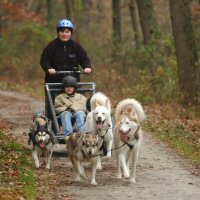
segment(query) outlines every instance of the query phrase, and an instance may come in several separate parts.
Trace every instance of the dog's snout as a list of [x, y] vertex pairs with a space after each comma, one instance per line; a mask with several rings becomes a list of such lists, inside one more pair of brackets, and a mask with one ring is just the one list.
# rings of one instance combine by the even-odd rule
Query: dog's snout
[[101, 121], [101, 117], [99, 116], [98, 115], [98, 120]]
[[92, 155], [92, 149], [89, 149], [89, 155]]
[[89, 151], [87, 153], [90, 158], [92, 157], [92, 150], [90, 148]]

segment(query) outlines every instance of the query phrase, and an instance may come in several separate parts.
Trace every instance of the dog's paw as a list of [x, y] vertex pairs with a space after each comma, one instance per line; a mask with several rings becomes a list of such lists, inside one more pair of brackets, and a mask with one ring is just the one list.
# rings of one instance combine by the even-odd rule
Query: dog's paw
[[117, 179], [122, 179], [122, 175], [121, 174], [117, 174]]
[[130, 183], [135, 183], [136, 182], [135, 178], [130, 178]]
[[97, 165], [97, 170], [102, 170], [102, 166], [101, 163], [98, 162]]
[[81, 182], [81, 178], [78, 174], [75, 178], [75, 182]]
[[97, 185], [97, 182], [95, 180], [91, 180], [91, 185]]
[[124, 173], [124, 178], [126, 179], [130, 177], [130, 174], [128, 173]]
[[46, 169], [50, 169], [50, 165], [48, 165], [44, 168]]
[[111, 155], [107, 155], [103, 157], [102, 156], [102, 160], [106, 161], [107, 160], [111, 159]]
[[85, 174], [80, 174], [81, 178], [86, 179], [87, 179], [87, 178]]
[[38, 170], [40, 166], [40, 165], [37, 161], [35, 164], [35, 166]]
[[106, 158], [111, 158], [111, 152], [108, 152], [106, 156]]

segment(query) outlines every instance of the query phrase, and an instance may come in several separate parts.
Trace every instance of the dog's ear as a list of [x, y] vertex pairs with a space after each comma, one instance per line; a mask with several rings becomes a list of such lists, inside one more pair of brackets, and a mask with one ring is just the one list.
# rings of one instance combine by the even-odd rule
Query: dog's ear
[[94, 105], [95, 108], [99, 106], [98, 102], [95, 100]]
[[121, 116], [124, 114], [124, 110], [121, 110], [120, 115]]
[[106, 105], [105, 103], [106, 107], [107, 108], [109, 109], [110, 108], [109, 104], [109, 100], [107, 98], [106, 101]]
[[92, 135], [92, 139], [96, 140], [97, 142], [98, 140], [98, 135], [94, 134]]
[[87, 134], [85, 135], [86, 134], [82, 135], [82, 144], [85, 145], [88, 139]]

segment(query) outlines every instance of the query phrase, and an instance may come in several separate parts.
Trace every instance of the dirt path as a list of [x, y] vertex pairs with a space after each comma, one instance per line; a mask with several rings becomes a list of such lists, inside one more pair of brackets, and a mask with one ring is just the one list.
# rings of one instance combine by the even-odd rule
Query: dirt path
[[[57, 154], [60, 156], [54, 156], [52, 160], [52, 169], [48, 172], [44, 172], [50, 175], [49, 182], [50, 190], [45, 199], [58, 199], [62, 200], [72, 198], [72, 199], [93, 200], [112, 200], [118, 199], [123, 200], [135, 199], [182, 200], [200, 200], [200, 178], [194, 175], [188, 169], [188, 163], [177, 155], [165, 145], [157, 141], [148, 134], [145, 134], [144, 140], [137, 168], [137, 183], [132, 185], [126, 180], [121, 181], [116, 179], [115, 170], [115, 163], [114, 159], [103, 161], [103, 170], [97, 172], [97, 178], [98, 186], [91, 186], [88, 179], [80, 183], [73, 182], [73, 174], [71, 164], [63, 154]], [[31, 115], [32, 111], [39, 108], [43, 108], [42, 102], [27, 96], [18, 93], [5, 91], [0, 91], [0, 119], [3, 119], [13, 124], [14, 133], [24, 140], [21, 140], [26, 143], [28, 138], [21, 133], [28, 132], [31, 122]], [[56, 151], [65, 151], [65, 147], [61, 145], [55, 147]], [[86, 163], [86, 174], [90, 175], [90, 167]]]

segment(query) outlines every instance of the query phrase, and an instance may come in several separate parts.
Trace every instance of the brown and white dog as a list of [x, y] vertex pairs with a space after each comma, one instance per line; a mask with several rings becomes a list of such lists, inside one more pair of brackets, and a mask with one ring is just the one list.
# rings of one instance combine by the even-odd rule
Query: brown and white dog
[[52, 155], [54, 142], [53, 142], [51, 130], [51, 124], [46, 118], [46, 117], [41, 114], [37, 114], [37, 116], [34, 116], [33, 121], [33, 128], [32, 128], [30, 133], [29, 134], [29, 139], [28, 144], [30, 145], [31, 141], [33, 145], [33, 147], [32, 156], [34, 160], [36, 168], [39, 168], [41, 165], [41, 161], [40, 161], [42, 153], [43, 154], [45, 154], [45, 157], [46, 169], [50, 169], [50, 163]]
[[84, 171], [84, 169], [82, 163], [84, 161], [88, 161], [92, 163], [92, 167], [91, 184], [96, 185], [96, 175], [97, 163], [100, 158], [99, 157], [98, 139], [98, 135], [97, 135], [93, 133], [80, 133], [73, 133], [73, 134], [69, 136], [66, 142], [67, 148], [67, 152], [70, 159], [74, 168], [76, 174], [75, 179], [75, 181], [81, 181], [81, 178], [85, 179], [86, 177]]
[[[116, 150], [117, 168], [117, 177], [118, 179], [122, 179], [121, 167], [122, 165], [124, 176], [124, 178], [130, 178], [130, 182], [133, 183], [135, 182], [136, 172], [136, 166], [138, 158], [139, 150], [141, 145], [143, 134], [142, 135], [142, 130], [140, 124], [141, 121], [145, 119], [145, 114], [143, 109], [140, 103], [134, 99], [127, 99], [120, 101], [116, 108], [115, 119], [116, 124], [115, 127], [115, 132], [114, 141]], [[132, 163], [131, 170], [129, 168], [129, 164], [132, 159]]]

